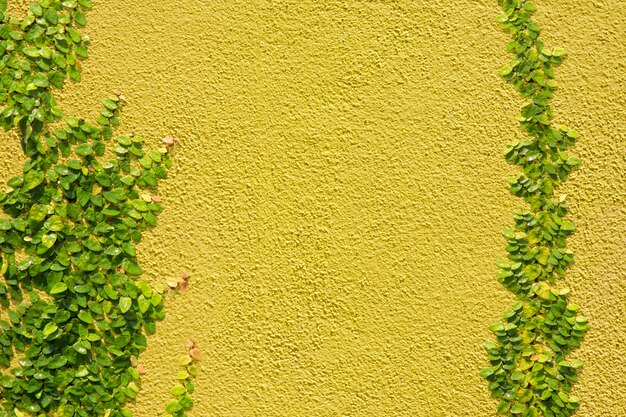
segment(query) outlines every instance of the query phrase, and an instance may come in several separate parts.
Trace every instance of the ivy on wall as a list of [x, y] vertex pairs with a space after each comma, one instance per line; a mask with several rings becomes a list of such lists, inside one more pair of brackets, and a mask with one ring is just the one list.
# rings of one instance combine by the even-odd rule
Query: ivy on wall
[[586, 318], [578, 314], [579, 307], [568, 301], [569, 289], [558, 287], [557, 282], [573, 262], [572, 252], [566, 248], [566, 238], [574, 232], [575, 224], [565, 219], [568, 209], [564, 196], [555, 197], [556, 188], [580, 162], [578, 158], [568, 155], [567, 150], [579, 135], [574, 129], [554, 125], [550, 103], [557, 88], [554, 78], [556, 69], [565, 59], [565, 50], [558, 48], [548, 48], [540, 39], [540, 27], [531, 19], [537, 8], [532, 2], [523, 0], [498, 0], [505, 14], [498, 19], [506, 33], [512, 36], [507, 48], [514, 56], [513, 60], [500, 71], [500, 75], [514, 87], [527, 100], [519, 118], [521, 127], [528, 137], [509, 146], [505, 153], [506, 161], [522, 167], [522, 173], [509, 180], [510, 192], [524, 200], [531, 208], [515, 212], [515, 228], [502, 232], [507, 241], [508, 260], [498, 263], [498, 277], [502, 284], [516, 295], [517, 301], [511, 310], [505, 313], [503, 319], [490, 327], [497, 340], [484, 343], [491, 364], [480, 373], [486, 379], [493, 397], [499, 399], [498, 413], [511, 416], [536, 417], [565, 417], [574, 414], [581, 399], [571, 394], [573, 385], [577, 380], [582, 364], [580, 360], [568, 360], [569, 354], [578, 347], [589, 326]]
[[[136, 244], [140, 242], [144, 230], [155, 226], [162, 207], [155, 190], [160, 180], [165, 179], [175, 138], [168, 138], [161, 149], [146, 150], [140, 137], [132, 135], [114, 136], [124, 99], [120, 94], [105, 99], [96, 123], [73, 117], [65, 117], [53, 94], [68, 80], [80, 81], [80, 60], [87, 58], [89, 39], [78, 30], [86, 25], [85, 12], [92, 7], [92, 0], [38, 0], [22, 20], [6, 16], [6, 1], [0, 1], [0, 124], [7, 130], [18, 129], [26, 160], [23, 175], [10, 178], [8, 191], [0, 194], [0, 261], [3, 280], [0, 284], [0, 300], [3, 310], [0, 320], [0, 365], [4, 370], [0, 377], [0, 416], [114, 417], [131, 416], [127, 403], [136, 397], [143, 367], [137, 364], [137, 357], [146, 349], [147, 335], [155, 331], [157, 321], [164, 318], [164, 287], [151, 285], [139, 279], [142, 273], [136, 257]], [[181, 366], [180, 383], [172, 391], [177, 405], [168, 404], [167, 413], [182, 417], [191, 407], [192, 379], [199, 351], [193, 346]], [[181, 291], [188, 286], [188, 275], [173, 287]]]
[[195, 389], [193, 382], [193, 378], [197, 375], [197, 369], [195, 362], [200, 359], [201, 353], [192, 340], [187, 343], [188, 350], [188, 354], [180, 358], [179, 365], [184, 368], [178, 373], [177, 377], [178, 383], [171, 389], [171, 393], [175, 398], [167, 403], [166, 407], [167, 417], [187, 417], [186, 411], [191, 409], [193, 405], [193, 401], [191, 397]]

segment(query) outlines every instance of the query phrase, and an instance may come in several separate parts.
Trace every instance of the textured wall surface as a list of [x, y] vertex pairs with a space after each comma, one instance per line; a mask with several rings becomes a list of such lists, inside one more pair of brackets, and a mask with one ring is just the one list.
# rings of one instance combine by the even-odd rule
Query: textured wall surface
[[[508, 194], [504, 178], [516, 171], [505, 163], [501, 151], [519, 132], [515, 121], [521, 104], [515, 91], [496, 76], [500, 67], [510, 59], [504, 48], [508, 39], [492, 19], [500, 13], [495, 0], [371, 0], [201, 0], [101, 1], [90, 15], [87, 31], [94, 41], [81, 84], [67, 86], [61, 99], [66, 113], [95, 118], [100, 100], [116, 88], [128, 98], [121, 131], [140, 133], [155, 143], [169, 134], [181, 137], [173, 173], [161, 191], [166, 209], [157, 228], [146, 237], [139, 250], [147, 278], [161, 282], [186, 270], [193, 274], [191, 291], [168, 302], [168, 315], [141, 360], [148, 372], [135, 408], [139, 417], [161, 416], [187, 338], [195, 339], [204, 351], [193, 416], [351, 416], [477, 417], [494, 415], [495, 405], [478, 373], [486, 361], [481, 343], [489, 336], [487, 328], [513, 301], [496, 280], [494, 262], [506, 254], [499, 230], [511, 224], [513, 209], [523, 204]], [[622, 0], [554, 0], [538, 2], [546, 42], [568, 49], [570, 57], [557, 73], [561, 87], [555, 105], [558, 119], [583, 133], [575, 150], [585, 163], [566, 185], [578, 233], [569, 240], [577, 261], [567, 278], [574, 298], [594, 326], [576, 356], [585, 360], [585, 372], [575, 390], [583, 399], [580, 417], [626, 417], [626, 151], [626, 3]], [[6, 180], [19, 170], [17, 138], [4, 133], [0, 145], [0, 175]]]

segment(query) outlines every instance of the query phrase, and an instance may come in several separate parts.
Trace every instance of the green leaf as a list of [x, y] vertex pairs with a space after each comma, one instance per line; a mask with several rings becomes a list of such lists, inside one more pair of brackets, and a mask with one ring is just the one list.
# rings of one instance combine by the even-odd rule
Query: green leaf
[[101, 243], [95, 237], [91, 236], [82, 244], [88, 249], [95, 252], [99, 252], [103, 250]]
[[546, 265], [549, 257], [550, 253], [549, 249], [545, 247], [540, 247], [538, 252], [535, 256], [535, 258], [539, 264], [544, 265]]
[[50, 294], [53, 295], [59, 294], [64, 292], [68, 289], [67, 285], [63, 282], [59, 282], [59, 283], [54, 284], [50, 291]]
[[21, 271], [25, 271], [26, 270], [32, 265], [32, 258], [27, 258], [17, 263], [17, 269]]
[[144, 212], [149, 210], [147, 202], [142, 200], [133, 200], [131, 203], [134, 208], [139, 211]]
[[495, 373], [496, 368], [492, 367], [487, 367], [489, 368], [485, 368], [478, 374], [483, 378], [487, 378]]
[[76, 54], [79, 58], [87, 58], [88, 56], [88, 50], [86, 46], [82, 45], [76, 45], [74, 48], [74, 50]]
[[43, 88], [48, 87], [50, 83], [49, 82], [48, 78], [44, 76], [38, 76], [34, 78], [33, 83], [38, 87]]
[[119, 303], [118, 307], [122, 313], [126, 313], [131, 307], [132, 306], [132, 302], [131, 298], [127, 297], [120, 297]]
[[67, 166], [73, 170], [78, 171], [82, 171], [83, 165], [81, 161], [74, 159], [72, 159], [67, 161]]
[[9, 180], [7, 183], [9, 187], [15, 188], [19, 187], [23, 184], [24, 180], [23, 178], [19, 176], [15, 176], [10, 179]]
[[88, 324], [89, 324], [93, 323], [93, 319], [90, 311], [88, 310], [81, 310], [78, 314], [78, 318], [82, 321]]
[[67, 310], [59, 310], [55, 315], [53, 319], [54, 323], [60, 324], [65, 322], [69, 320], [71, 316], [71, 313]]
[[17, 324], [20, 322], [21, 318], [20, 314], [13, 310], [9, 310], [7, 313], [10, 321], [16, 324]]
[[43, 221], [47, 217], [49, 210], [51, 210], [49, 206], [39, 205], [40, 204], [36, 204], [31, 207], [29, 214], [29, 220], [36, 221], [34, 222], [39, 222]]
[[64, 366], [67, 362], [67, 358], [61, 355], [57, 355], [53, 357], [53, 358], [48, 364], [48, 369], [58, 369]]
[[536, 294], [542, 299], [547, 300], [550, 298], [551, 291], [549, 285], [545, 282], [540, 282], [533, 285], [533, 289]]
[[86, 24], [86, 17], [84, 13], [77, 11], [71, 14], [73, 18], [79, 26], [85, 26]]
[[497, 332], [504, 331], [505, 328], [503, 323], [499, 322], [497, 322], [493, 324], [488, 328], [493, 332]]
[[174, 400], [172, 400], [168, 402], [166, 406], [166, 412], [170, 413], [174, 413], [179, 411], [183, 409], [182, 405], [180, 405], [178, 401]]
[[529, 2], [525, 2], [523, 6], [526, 11], [532, 13], [537, 11], [537, 7], [533, 4]]
[[85, 355], [89, 352], [88, 351], [81, 343], [74, 343], [76, 344], [72, 345], [73, 349], [80, 354]]
[[0, 219], [0, 230], [5, 231], [9, 230], [12, 228], [11, 224], [8, 220], [1, 218]]
[[34, 3], [30, 5], [30, 10], [34, 15], [39, 17], [43, 15], [43, 8], [38, 4]]
[[84, 294], [88, 293], [93, 290], [93, 287], [91, 285], [87, 284], [80, 284], [82, 285], [77, 285], [74, 287], [74, 291], [78, 294]]
[[28, 56], [31, 57], [35, 58], [40, 56], [39, 49], [40, 48], [34, 47], [26, 47], [23, 49], [23, 53]]
[[60, 231], [62, 230], [64, 226], [63, 219], [57, 215], [53, 215], [48, 218], [44, 225], [44, 227], [51, 231]]
[[579, 158], [573, 157], [569, 157], [566, 162], [566, 164], [573, 167], [574, 166], [580, 165], [581, 161]]
[[517, 381], [523, 379], [525, 375], [524, 372], [520, 371], [515, 371], [511, 374], [511, 378], [513, 381]]
[[82, 144], [77, 146], [74, 150], [76, 154], [83, 156], [87, 156], [92, 154], [93, 152], [92, 146], [86, 143]]
[[44, 328], [43, 333], [44, 337], [48, 336], [55, 332], [58, 328], [58, 327], [55, 323], [49, 322]]
[[510, 65], [506, 65], [499, 71], [500, 76], [504, 77], [512, 73], [513, 69]]
[[179, 396], [185, 393], [186, 393], [186, 391], [185, 387], [179, 384], [177, 384], [170, 390], [171, 394], [178, 397]]
[[56, 12], [52, 9], [46, 9], [44, 12], [44, 18], [52, 25], [57, 25], [58, 23], [58, 16]]
[[44, 172], [35, 170], [30, 170], [24, 177], [24, 185], [23, 187], [26, 192], [33, 189], [39, 185], [44, 181], [45, 177]]
[[147, 311], [151, 305], [151, 301], [148, 299], [146, 299], [142, 294], [138, 300], [138, 305], [139, 309], [142, 314], [147, 312]]
[[498, 414], [503, 414], [510, 409], [510, 403], [508, 402], [503, 401], [499, 403], [497, 410]]
[[67, 122], [68, 126], [76, 128], [79, 127], [80, 121], [80, 119], [74, 117], [68, 116], [66, 119], [66, 124]]
[[103, 105], [104, 104], [107, 109], [112, 110], [116, 110], [118, 107], [118, 103], [112, 99], [109, 98], [102, 100]]
[[118, 203], [125, 199], [126, 197], [126, 191], [122, 189], [114, 189], [112, 190], [103, 192], [103, 195], [106, 200], [113, 203]]
[[54, 234], [46, 234], [42, 236], [41, 242], [43, 246], [47, 248], [51, 248], [55, 243], [58, 237]]
[[126, 272], [130, 275], [138, 276], [142, 274], [142, 271], [140, 267], [137, 263], [127, 260], [124, 264], [124, 268]]

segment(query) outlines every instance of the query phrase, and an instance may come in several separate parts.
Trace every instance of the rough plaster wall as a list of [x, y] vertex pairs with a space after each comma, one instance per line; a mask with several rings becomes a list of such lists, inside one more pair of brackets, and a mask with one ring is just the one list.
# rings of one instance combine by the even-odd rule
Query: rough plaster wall
[[[504, 177], [515, 172], [500, 156], [507, 141], [519, 135], [515, 120], [520, 104], [515, 92], [497, 77], [498, 68], [510, 58], [504, 50], [507, 39], [492, 20], [499, 13], [495, 0], [347, 1], [154, 0], [146, 1], [97, 1], [87, 29], [93, 40], [90, 60], [84, 64], [84, 82], [66, 88], [62, 99], [67, 114], [95, 117], [101, 99], [113, 89], [122, 89], [130, 103], [123, 117], [123, 127], [156, 141], [172, 133], [182, 138], [172, 176], [162, 189], [166, 209], [157, 228], [141, 244], [141, 259], [148, 277], [159, 282], [188, 270], [194, 274], [190, 293], [168, 301], [168, 315], [142, 359], [148, 371], [135, 410], [139, 417], [161, 415], [185, 340], [193, 337], [204, 350], [193, 416], [493, 416], [495, 406], [477, 372], [486, 364], [481, 344], [489, 336], [486, 329], [513, 301], [496, 281], [494, 262], [505, 254], [499, 230], [510, 225], [514, 208], [523, 205], [506, 192]], [[580, 417], [626, 416], [626, 358], [625, 209], [626, 3], [621, 0], [556, 0], [538, 3], [546, 41], [566, 48], [571, 56], [557, 74], [561, 87], [556, 104], [557, 117], [583, 133], [576, 151], [585, 163], [566, 186], [578, 232], [570, 241], [578, 260], [567, 281], [593, 326], [577, 356], [585, 360], [585, 372], [575, 391], [584, 399]], [[18, 171], [16, 138], [1, 141], [2, 179]]]

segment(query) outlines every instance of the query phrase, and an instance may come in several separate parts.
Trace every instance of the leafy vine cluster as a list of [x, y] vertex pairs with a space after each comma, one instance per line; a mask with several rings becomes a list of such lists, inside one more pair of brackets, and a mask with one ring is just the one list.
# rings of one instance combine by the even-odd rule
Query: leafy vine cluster
[[[114, 134], [125, 99], [120, 93], [105, 99], [97, 123], [74, 117], [65, 117], [53, 94], [68, 80], [80, 81], [80, 61], [88, 56], [89, 38], [78, 31], [87, 24], [85, 14], [92, 6], [92, 0], [40, 0], [31, 5], [27, 15], [19, 20], [6, 15], [6, 0], [0, 2], [0, 124], [7, 130], [18, 129], [26, 160], [22, 175], [9, 179], [7, 192], [0, 193], [0, 262], [3, 279], [0, 283], [0, 366], [5, 369], [0, 375], [0, 417], [50, 416], [63, 417], [130, 417], [132, 413], [126, 404], [136, 397], [144, 367], [136, 360], [147, 345], [147, 335], [156, 331], [156, 322], [164, 317], [164, 288], [139, 279], [143, 272], [136, 259], [136, 246], [145, 230], [155, 226], [162, 206], [155, 190], [160, 180], [165, 179], [176, 139], [168, 138], [161, 149], [145, 150], [140, 136]], [[195, 346], [190, 346], [189, 355], [181, 363], [184, 369], [178, 377], [180, 383], [171, 392], [177, 398], [166, 406], [168, 415], [183, 416], [192, 407], [193, 378], [199, 353]], [[189, 276], [184, 274], [179, 282], [169, 283], [175, 292], [187, 290]]]
[[565, 219], [568, 209], [564, 196], [555, 199], [555, 189], [580, 162], [578, 158], [568, 155], [567, 150], [579, 135], [574, 129], [553, 124], [553, 112], [550, 103], [556, 89], [555, 68], [565, 60], [565, 50], [558, 48], [548, 48], [540, 39], [540, 27], [531, 19], [537, 8], [532, 2], [523, 0], [498, 0], [505, 14], [498, 19], [506, 33], [512, 36], [507, 48], [514, 56], [513, 60], [500, 71], [500, 75], [517, 89], [523, 98], [527, 99], [519, 118], [521, 127], [529, 136], [509, 146], [505, 152], [506, 161], [522, 167], [522, 173], [509, 179], [510, 193], [523, 199], [530, 206], [530, 210], [518, 210], [514, 215], [515, 228], [501, 232], [507, 240], [508, 260], [498, 262], [498, 278], [504, 286], [515, 294], [518, 300], [512, 308], [504, 314], [503, 320], [493, 324], [490, 328], [497, 340], [484, 343], [491, 365], [483, 370], [480, 375], [486, 379], [493, 397], [499, 399], [498, 413], [511, 416], [536, 417], [566, 417], [575, 413], [579, 406], [580, 399], [571, 393], [573, 385], [577, 380], [582, 364], [581, 360], [568, 360], [568, 355], [578, 347], [589, 326], [586, 318], [578, 314], [579, 307], [568, 300], [569, 289], [557, 287], [557, 282], [573, 262], [572, 252], [566, 248], [566, 238], [574, 232], [575, 224]]

